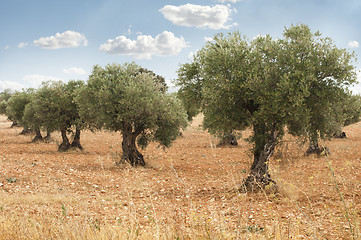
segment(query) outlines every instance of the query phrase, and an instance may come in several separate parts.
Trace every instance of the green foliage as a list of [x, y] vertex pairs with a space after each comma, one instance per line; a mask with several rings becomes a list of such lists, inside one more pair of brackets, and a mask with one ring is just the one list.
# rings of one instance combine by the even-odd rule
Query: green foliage
[[36, 113], [36, 111], [34, 105], [34, 98], [36, 94], [33, 94], [31, 97], [30, 102], [25, 106], [24, 113], [22, 118], [22, 122], [26, 124], [26, 126], [30, 128], [31, 129], [40, 129], [40, 128], [42, 125], [42, 119], [40, 119]]
[[47, 130], [52, 131], [71, 128], [70, 127], [76, 124], [79, 120], [78, 107], [74, 101], [76, 89], [83, 85], [83, 81], [69, 81], [68, 83], [64, 83], [60, 81], [50, 81], [42, 83], [41, 87], [37, 90], [33, 99], [33, 105], [29, 109], [29, 117], [34, 113], [36, 118], [41, 122], [42, 127]]
[[[177, 84], [180, 88], [179, 93], [183, 102], [194, 102], [197, 98], [204, 115], [204, 126], [213, 134], [221, 135], [225, 132], [233, 130], [242, 130], [248, 126], [262, 126], [263, 136], [259, 136], [260, 143], [269, 136], [277, 132], [277, 137], [282, 137], [284, 127], [287, 126], [292, 134], [303, 136], [318, 132], [322, 137], [329, 136], [341, 122], [345, 121], [343, 112], [344, 108], [338, 100], [348, 98], [347, 86], [355, 82], [354, 66], [351, 64], [355, 56], [343, 49], [338, 49], [329, 38], [322, 38], [318, 32], [314, 33], [305, 25], [296, 25], [284, 30], [284, 39], [274, 40], [269, 36], [262, 36], [250, 41], [237, 32], [227, 35], [219, 34], [214, 37], [214, 41], [207, 43], [205, 47], [198, 52], [193, 62], [181, 65], [178, 74]], [[254, 135], [251, 140], [257, 142]]]
[[11, 90], [9, 89], [5, 89], [4, 91], [0, 93], [0, 114], [6, 114], [7, 101], [9, 100], [12, 94]]
[[178, 78], [175, 82], [176, 86], [179, 86], [180, 88], [177, 93], [179, 98], [182, 102], [187, 112], [188, 119], [189, 121], [199, 113], [201, 109], [202, 95], [202, 79], [200, 73], [200, 64], [195, 61], [195, 62], [185, 64], [181, 65], [178, 71]]
[[27, 89], [29, 90], [24, 90], [21, 92], [16, 92], [8, 99], [7, 103], [6, 112], [7, 116], [11, 117], [11, 119], [16, 121], [21, 125], [25, 127], [26, 127], [23, 121], [24, 111], [26, 106], [31, 100], [31, 94], [32, 96], [34, 90], [32, 89]]
[[254, 161], [252, 165], [250, 175], [243, 181], [244, 189], [252, 191], [260, 187], [267, 190], [267, 186], [274, 186], [274, 182], [270, 177], [268, 170], [268, 164], [275, 148], [284, 135], [286, 128], [291, 134], [310, 139], [312, 144], [318, 148], [318, 137], [325, 138], [332, 135], [346, 121], [342, 99], [346, 99], [350, 96], [347, 87], [355, 82], [355, 75], [353, 63], [355, 56], [344, 49], [338, 49], [329, 38], [321, 38], [320, 32], [312, 33], [308, 26], [300, 24], [284, 30], [284, 39], [273, 40], [270, 36], [260, 36], [250, 41], [237, 32], [226, 35], [218, 34], [198, 52], [192, 64], [183, 64], [178, 72], [177, 84], [180, 88], [179, 95], [191, 103], [193, 96], [200, 96], [200, 108], [204, 115], [203, 126], [212, 134], [220, 136], [233, 130], [243, 130], [247, 127], [253, 127], [253, 133], [249, 139], [253, 144]]
[[345, 103], [342, 108], [346, 119], [344, 123], [344, 126], [347, 126], [357, 122], [360, 121], [361, 111], [361, 96], [359, 95], [352, 95], [347, 97]]
[[305, 136], [317, 144], [319, 138], [328, 138], [343, 126], [347, 117], [344, 110], [348, 100], [351, 96], [347, 89], [348, 86], [354, 83], [356, 78], [353, 63], [355, 58], [354, 53], [350, 53], [343, 49], [338, 49], [330, 38], [322, 38], [319, 32], [313, 34], [309, 28], [305, 25], [297, 25], [285, 30], [284, 33], [285, 38], [282, 43], [287, 51], [284, 59], [288, 62], [289, 70], [289, 77], [299, 79], [302, 83], [304, 87], [303, 92], [303, 103], [299, 106], [304, 112], [303, 116], [306, 123], [291, 130], [298, 135]]
[[180, 128], [185, 126], [186, 123], [184, 110], [178, 100], [164, 92], [164, 85], [154, 80], [154, 75], [147, 72], [140, 73], [142, 68], [132, 63], [130, 64], [118, 65], [116, 64], [108, 65], [103, 68], [99, 66], [94, 66], [92, 73], [89, 77], [88, 84], [79, 90], [76, 100], [80, 107], [80, 114], [90, 129], [99, 129], [104, 128], [113, 131], [119, 131], [123, 133], [131, 127], [132, 134], [138, 137], [138, 143], [145, 147], [150, 141], [158, 141], [161, 145], [168, 146], [178, 135]]

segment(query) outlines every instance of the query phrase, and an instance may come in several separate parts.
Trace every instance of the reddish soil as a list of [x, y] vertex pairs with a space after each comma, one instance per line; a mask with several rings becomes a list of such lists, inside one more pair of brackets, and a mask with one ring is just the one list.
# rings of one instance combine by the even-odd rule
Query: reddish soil
[[[82, 134], [81, 141], [84, 151], [74, 150], [64, 153], [57, 152], [57, 147], [60, 142], [59, 134], [53, 134], [54, 141], [49, 143], [31, 143], [32, 136], [19, 135], [21, 128], [10, 128], [11, 124], [4, 116], [0, 116], [0, 205], [3, 216], [13, 216], [24, 217], [41, 216], [64, 217], [75, 220], [108, 224], [138, 224], [140, 231], [145, 231], [156, 222], [161, 228], [168, 226], [185, 238], [191, 237], [196, 229], [219, 231], [227, 238], [237, 238], [248, 232], [258, 234], [261, 238], [304, 239], [310, 238], [349, 239], [360, 234], [361, 198], [361, 122], [344, 128], [347, 135], [347, 139], [334, 139], [329, 142], [322, 142], [332, 150], [330, 157], [302, 156], [306, 149], [294, 139], [288, 136], [271, 161], [271, 175], [278, 185], [280, 193], [269, 195], [264, 193], [254, 194], [239, 193], [237, 189], [242, 179], [246, 177], [252, 160], [249, 150], [251, 144], [241, 139], [236, 147], [216, 147], [217, 140], [200, 128], [201, 117], [197, 117], [193, 122], [175, 142], [171, 148], [163, 150], [154, 143], [141, 152], [145, 155], [146, 166], [133, 168], [126, 164], [117, 165], [121, 151], [121, 137], [119, 133], [103, 132], [94, 133], [87, 131]], [[334, 177], [329, 167], [329, 162], [332, 166]], [[246, 131], [243, 135], [248, 136], [251, 131]]]

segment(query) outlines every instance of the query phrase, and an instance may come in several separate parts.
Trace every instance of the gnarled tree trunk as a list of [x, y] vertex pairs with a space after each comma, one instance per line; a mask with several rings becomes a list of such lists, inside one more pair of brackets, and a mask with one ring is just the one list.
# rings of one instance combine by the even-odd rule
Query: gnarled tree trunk
[[257, 192], [262, 189], [274, 192], [274, 191], [278, 191], [274, 180], [272, 180], [269, 171], [269, 161], [274, 152], [275, 148], [277, 144], [277, 132], [275, 131], [270, 134], [271, 135], [265, 134], [266, 130], [264, 125], [255, 125], [254, 128], [254, 135], [255, 145], [253, 150], [254, 152], [254, 159], [253, 163], [251, 167], [249, 176], [245, 179], [243, 181], [241, 190], [247, 192]]
[[66, 134], [67, 130], [64, 126], [63, 128], [61, 128], [62, 143], [59, 146], [58, 151], [67, 151], [70, 147], [71, 146], [68, 138]]
[[142, 132], [139, 129], [137, 132], [137, 130], [133, 132], [133, 129], [131, 125], [124, 124], [124, 127], [122, 132], [123, 136], [122, 146], [123, 154], [122, 158], [133, 166], [135, 166], [139, 165], [144, 166], [145, 164], [143, 156], [138, 150], [136, 144], [136, 140], [137, 136]]
[[35, 136], [32, 141], [33, 142], [35, 142], [43, 140], [43, 138], [41, 134], [41, 132], [39, 127], [36, 127], [35, 130]]
[[76, 130], [73, 141], [71, 144], [71, 147], [75, 148], [79, 148], [81, 151], [83, 148], [80, 143], [80, 135], [81, 131], [80, 130], [77, 126], [76, 129]]

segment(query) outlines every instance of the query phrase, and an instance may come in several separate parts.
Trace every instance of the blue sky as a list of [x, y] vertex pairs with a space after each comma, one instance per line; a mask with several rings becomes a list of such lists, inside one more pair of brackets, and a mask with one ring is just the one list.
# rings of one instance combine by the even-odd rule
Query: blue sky
[[[270, 34], [273, 38], [280, 38], [285, 27], [300, 23], [309, 25], [313, 31], [319, 30], [323, 36], [331, 37], [339, 48], [345, 48], [356, 52], [357, 56], [361, 57], [359, 45], [361, 41], [361, 1], [357, 0], [202, 0], [194, 1], [172, 0], [65, 0], [60, 1], [38, 0], [0, 0], [0, 91], [7, 88], [18, 89], [39, 86], [40, 82], [47, 80], [64, 80], [77, 79], [86, 80], [94, 65], [99, 64], [134, 62], [165, 77], [168, 83], [177, 77], [176, 72], [179, 64], [188, 62], [192, 53], [201, 48], [209, 38], [220, 32], [226, 33], [237, 30], [251, 39], [258, 35]], [[361, 93], [361, 83], [353, 88], [354, 93]], [[357, 70], [361, 70], [361, 61], [355, 63]], [[359, 81], [361, 76], [358, 72]]]

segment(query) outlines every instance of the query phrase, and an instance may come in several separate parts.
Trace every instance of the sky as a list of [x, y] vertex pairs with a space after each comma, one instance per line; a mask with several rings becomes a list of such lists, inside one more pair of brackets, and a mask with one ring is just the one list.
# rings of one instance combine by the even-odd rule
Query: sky
[[[86, 81], [94, 65], [104, 66], [113, 63], [123, 64], [127, 62], [134, 62], [166, 78], [168, 85], [172, 86], [172, 80], [176, 79], [179, 65], [191, 61], [192, 54], [203, 47], [215, 34], [238, 31], [249, 39], [268, 34], [274, 38], [281, 38], [285, 27], [301, 23], [306, 24], [314, 31], [320, 31], [323, 37], [331, 37], [338, 48], [345, 48], [350, 51], [354, 51], [359, 59], [361, 55], [361, 1], [357, 0], [197, 0], [193, 1], [173, 0], [65, 0], [58, 1], [40, 0], [0, 0], [0, 91], [9, 88], [15, 90], [39, 87], [42, 81], [53, 80], [65, 81], [76, 79]], [[355, 61], [359, 81], [361, 82], [361, 61]], [[361, 83], [352, 87], [354, 94], [361, 94]]]

